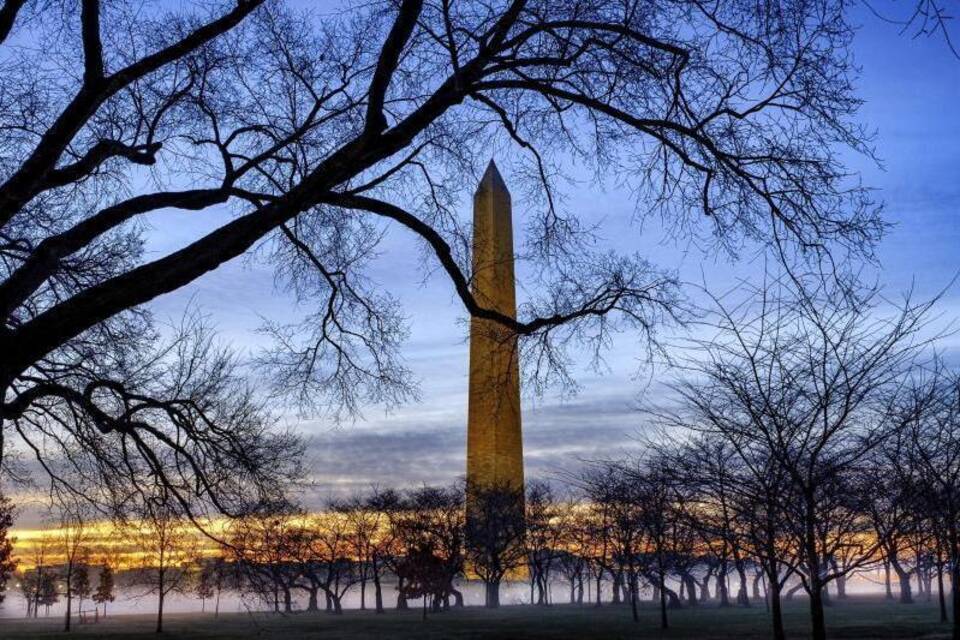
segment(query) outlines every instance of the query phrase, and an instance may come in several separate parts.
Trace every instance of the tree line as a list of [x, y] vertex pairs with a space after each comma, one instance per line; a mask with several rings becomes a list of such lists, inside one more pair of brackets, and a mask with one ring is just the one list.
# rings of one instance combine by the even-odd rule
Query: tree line
[[[294, 612], [299, 596], [307, 600], [306, 609], [341, 613], [345, 595], [358, 592], [361, 608], [385, 611], [388, 583], [400, 609], [419, 599], [424, 615], [464, 604], [463, 580], [482, 581], [486, 607], [499, 607], [502, 582], [526, 580], [532, 603], [551, 605], [557, 585], [567, 585], [571, 602], [604, 602], [627, 604], [635, 621], [644, 590], [659, 606], [662, 627], [669, 627], [669, 610], [715, 599], [719, 606], [751, 606], [759, 596], [768, 604], [773, 637], [783, 639], [782, 602], [799, 592], [807, 596], [814, 639], [826, 636], [824, 607], [845, 596], [849, 579], [865, 571], [884, 570], [886, 595], [909, 605], [916, 592], [938, 599], [941, 620], [951, 617], [957, 637], [960, 571], [960, 376], [937, 349], [945, 333], [930, 314], [937, 300], [892, 302], [864, 289], [848, 300], [836, 299], [836, 289], [805, 287], [800, 292], [773, 281], [731, 304], [719, 297], [701, 324], [714, 330], [692, 335], [674, 358], [668, 393], [642, 411], [647, 430], [639, 455], [589, 461], [551, 483], [531, 482], [524, 494], [506, 487], [477, 487], [468, 493], [461, 484], [405, 490], [379, 489], [331, 503], [319, 514], [285, 503], [231, 521], [219, 538], [218, 590], [229, 572], [232, 586], [278, 612]], [[188, 512], [161, 496], [143, 503], [123, 524], [158, 597], [158, 630], [162, 625], [164, 597], [192, 581], [208, 584], [196, 536], [182, 535], [194, 525]], [[84, 541], [81, 510], [64, 508], [60, 514], [64, 563], [60, 578], [67, 600], [88, 595], [74, 567]], [[38, 593], [43, 580], [42, 562], [34, 562]]]

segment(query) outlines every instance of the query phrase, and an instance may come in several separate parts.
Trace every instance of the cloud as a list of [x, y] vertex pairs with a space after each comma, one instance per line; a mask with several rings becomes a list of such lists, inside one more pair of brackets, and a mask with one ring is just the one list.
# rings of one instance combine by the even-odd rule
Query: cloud
[[[312, 488], [303, 496], [308, 507], [318, 507], [331, 497], [343, 497], [375, 486], [404, 488], [427, 484], [443, 484], [453, 482], [464, 474], [466, 455], [466, 423], [464, 410], [462, 418], [441, 414], [418, 421], [406, 416], [321, 431], [314, 430], [308, 442], [307, 462]], [[642, 425], [642, 419], [636, 410], [634, 396], [623, 392], [600, 395], [591, 399], [530, 409], [524, 412], [524, 455], [527, 478], [544, 478], [575, 469], [583, 460], [615, 456], [640, 446], [635, 437]]]

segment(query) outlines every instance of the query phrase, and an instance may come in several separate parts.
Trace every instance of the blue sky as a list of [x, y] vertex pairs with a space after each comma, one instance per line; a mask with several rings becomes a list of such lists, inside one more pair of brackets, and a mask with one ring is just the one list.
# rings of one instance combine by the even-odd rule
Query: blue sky
[[[851, 157], [849, 164], [885, 203], [886, 219], [895, 225], [879, 249], [879, 278], [893, 294], [916, 282], [919, 294], [928, 296], [945, 286], [960, 268], [960, 62], [939, 39], [899, 36], [896, 28], [864, 14], [863, 27], [854, 44], [855, 59], [862, 67], [858, 93], [866, 102], [860, 114], [864, 123], [877, 130], [876, 146], [883, 168], [862, 157]], [[381, 407], [367, 407], [361, 420], [337, 426], [326, 420], [291, 418], [309, 438], [310, 464], [317, 487], [311, 501], [375, 484], [412, 484], [449, 481], [463, 473], [465, 462], [467, 355], [462, 310], [448, 282], [438, 275], [424, 281], [416, 246], [402, 229], [390, 228], [372, 275], [382, 286], [399, 297], [410, 320], [411, 335], [403, 354], [420, 382], [423, 400], [386, 414]], [[525, 452], [528, 477], [547, 475], [576, 463], [576, 459], [608, 455], [632, 444], [632, 438], [643, 426], [635, 407], [643, 394], [657, 393], [656, 381], [666, 372], [640, 368], [644, 353], [635, 336], [621, 335], [608, 355], [606, 372], [601, 376], [584, 365], [579, 372], [580, 393], [564, 400], [554, 395], [524, 399]], [[299, 317], [293, 300], [276, 290], [269, 266], [242, 258], [151, 305], [159, 318], [176, 317], [190, 304], [211, 316], [223, 339], [249, 355], [266, 343], [256, 332], [264, 317], [278, 322]], [[636, 209], [628, 194], [613, 188], [572, 193], [568, 205], [588, 217], [608, 220], [606, 231], [620, 248], [639, 250], [661, 266], [679, 269], [682, 278], [700, 282], [703, 273], [709, 286], [723, 289], [738, 276], [758, 275], [761, 261], [745, 259], [738, 264], [670, 242], [654, 220], [640, 228], [626, 225]], [[162, 253], [222, 220], [217, 215], [166, 214], [153, 220], [151, 252]], [[954, 287], [946, 294], [940, 310], [948, 317], [960, 316], [960, 289]], [[515, 228], [523, 225], [524, 209], [515, 207]], [[469, 203], [463, 203], [463, 216], [470, 216]]]

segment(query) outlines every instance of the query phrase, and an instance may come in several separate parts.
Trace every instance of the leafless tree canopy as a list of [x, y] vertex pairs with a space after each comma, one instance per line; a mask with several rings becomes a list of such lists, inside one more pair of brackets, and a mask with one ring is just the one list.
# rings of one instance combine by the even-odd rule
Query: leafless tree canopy
[[[884, 536], [873, 536], [876, 523], [867, 518], [877, 487], [871, 483], [877, 473], [889, 473], [890, 465], [881, 454], [912, 423], [928, 419], [923, 403], [910, 400], [909, 383], [928, 356], [928, 347], [939, 335], [931, 325], [931, 302], [915, 303], [908, 296], [899, 307], [881, 299], [877, 291], [864, 295], [859, 307], [831, 305], [831, 290], [809, 291], [798, 299], [774, 285], [761, 289], [737, 308], [718, 301], [717, 335], [694, 341], [689, 373], [673, 386], [679, 405], [662, 413], [663, 425], [691, 430], [703, 439], [697, 445], [722, 448], [728, 457], [725, 473], [733, 472], [739, 480], [724, 487], [726, 507], [744, 512], [755, 528], [741, 545], [755, 548], [770, 582], [778, 591], [783, 579], [796, 574], [810, 597], [813, 638], [825, 638], [823, 596], [827, 583], [842, 583], [851, 572], [874, 561]], [[704, 476], [715, 489], [723, 477], [715, 467], [704, 469]], [[784, 637], [778, 608], [775, 612], [775, 637]], [[791, 541], [786, 555], [777, 540]]]
[[[655, 214], [677, 236], [736, 254], [749, 242], [774, 245], [785, 260], [835, 258], [850, 250], [866, 254], [883, 229], [874, 207], [838, 159], [841, 148], [870, 151], [857, 124], [848, 49], [852, 35], [843, 3], [824, 0], [769, 3], [735, 0], [718, 5], [694, 0], [642, 3], [625, 0], [383, 1], [337, 15], [304, 15], [268, 0], [197, 3], [195, 10], [108, 0], [5, 2], [0, 13], [0, 337], [3, 434], [59, 475], [54, 458], [87, 478], [138, 477], [206, 497], [221, 511], [237, 511], [244, 495], [269, 500], [272, 483], [289, 470], [295, 446], [275, 434], [240, 380], [229, 354], [218, 353], [203, 331], [159, 332], [142, 305], [252, 251], [275, 264], [279, 282], [315, 308], [299, 325], [267, 327], [278, 340], [263, 362], [273, 370], [273, 391], [315, 411], [351, 412], [367, 401], [400, 402], [416, 391], [398, 351], [406, 329], [399, 302], [364, 275], [384, 231], [396, 227], [422, 241], [426, 270], [440, 268], [471, 315], [495, 319], [523, 336], [536, 373], [551, 376], [564, 365], [563, 347], [574, 341], [603, 347], [612, 331], [630, 327], [648, 335], [678, 313], [675, 275], [637, 256], [612, 254], [563, 198], [574, 170], [634, 189], [638, 212]], [[489, 157], [509, 152], [518, 193], [528, 205], [521, 258], [532, 263], [531, 295], [516, 320], [482, 307], [472, 296], [464, 217], [454, 210]], [[178, 210], [210, 222], [179, 248], [159, 257], [142, 252], [153, 236], [147, 223]]]

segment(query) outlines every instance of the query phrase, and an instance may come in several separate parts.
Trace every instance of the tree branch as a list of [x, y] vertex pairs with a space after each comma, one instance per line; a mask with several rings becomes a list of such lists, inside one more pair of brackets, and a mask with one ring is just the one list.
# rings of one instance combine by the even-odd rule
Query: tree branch
[[234, 27], [266, 0], [238, 0], [236, 7], [222, 16], [204, 25], [177, 42], [130, 65], [105, 79], [94, 87], [84, 86], [45, 132], [31, 154], [0, 188], [0, 228], [6, 225], [9, 221], [23, 206], [44, 189], [44, 183], [77, 133], [86, 125], [89, 119], [104, 102], [134, 81], [191, 52]]
[[381, 50], [376, 68], [370, 86], [364, 129], [365, 135], [372, 135], [384, 131], [388, 126], [383, 110], [386, 93], [394, 73], [398, 65], [400, 56], [413, 31], [423, 7], [423, 0], [403, 0], [396, 19]]
[[81, 11], [82, 37], [84, 54], [84, 71], [83, 82], [85, 86], [93, 86], [103, 79], [104, 69], [102, 53], [102, 44], [100, 36], [100, 11], [99, 0], [83, 0]]
[[0, 43], [4, 42], [12, 30], [16, 17], [20, 10], [25, 4], [27, 0], [6, 0], [2, 8], [0, 8]]

